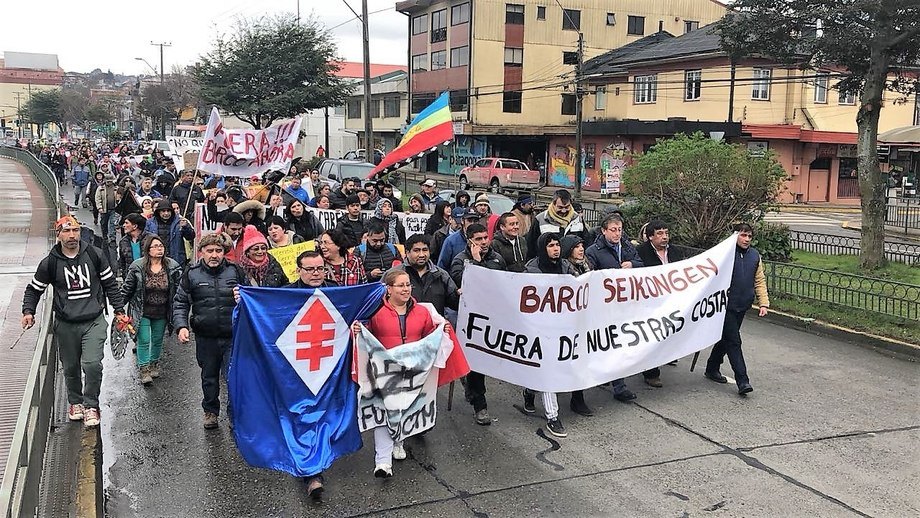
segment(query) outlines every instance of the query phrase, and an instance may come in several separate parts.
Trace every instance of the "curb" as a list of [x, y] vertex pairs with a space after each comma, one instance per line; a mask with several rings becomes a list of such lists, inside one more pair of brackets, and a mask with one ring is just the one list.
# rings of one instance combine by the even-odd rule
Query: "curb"
[[839, 213], [856, 214], [861, 213], [861, 209], [858, 207], [846, 206], [812, 206], [805, 204], [784, 204], [779, 206], [779, 212], [796, 212], [817, 213], [828, 212]]
[[85, 429], [82, 434], [76, 474], [75, 515], [80, 518], [100, 518], [104, 516], [104, 502], [102, 492], [102, 475], [101, 471], [102, 457], [100, 431], [99, 427]]
[[880, 352], [892, 353], [910, 361], [920, 361], [920, 345], [913, 344], [890, 338], [854, 330], [817, 320], [770, 309], [765, 319], [774, 324], [789, 327], [819, 336], [833, 338]]
[[[891, 225], [885, 225], [885, 234], [886, 238], [894, 238], [909, 241], [917, 241], [920, 237], [920, 232], [912, 230], [907, 233], [893, 231]], [[848, 220], [841, 222], [841, 228], [858, 232], [861, 232], [861, 225], [857, 225]]]

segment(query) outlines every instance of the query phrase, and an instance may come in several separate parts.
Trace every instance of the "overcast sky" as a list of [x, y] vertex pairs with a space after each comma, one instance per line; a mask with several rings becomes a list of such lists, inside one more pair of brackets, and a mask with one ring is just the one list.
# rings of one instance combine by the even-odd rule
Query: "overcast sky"
[[[159, 67], [159, 47], [151, 46], [150, 41], [172, 43], [163, 53], [167, 72], [175, 65], [188, 65], [210, 50], [215, 34], [231, 31], [240, 17], [248, 18], [285, 12], [294, 17], [298, 0], [160, 0], [153, 2], [129, 2], [109, 0], [56, 1], [43, 3], [3, 0], [3, 29], [0, 33], [0, 50], [57, 54], [64, 71], [88, 72], [96, 68], [130, 75], [152, 73], [149, 67], [134, 57], [143, 57], [155, 67]], [[395, 10], [396, 0], [368, 0], [370, 15], [371, 61], [375, 63], [405, 64], [407, 18]], [[343, 0], [300, 0], [301, 18], [313, 15], [330, 29], [337, 42], [340, 56], [349, 61], [362, 61], [361, 26]], [[360, 14], [361, 0], [346, 0]]]

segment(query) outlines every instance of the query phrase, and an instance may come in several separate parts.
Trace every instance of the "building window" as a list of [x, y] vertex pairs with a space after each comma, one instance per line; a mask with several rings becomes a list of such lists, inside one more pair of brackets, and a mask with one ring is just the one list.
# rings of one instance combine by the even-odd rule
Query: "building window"
[[451, 9], [451, 25], [458, 25], [464, 23], [468, 23], [470, 20], [470, 2], [452, 6]]
[[524, 25], [524, 5], [516, 4], [506, 4], [506, 17], [505, 24]]
[[453, 112], [462, 112], [468, 109], [468, 90], [457, 90], [455, 91], [450, 91], [449, 96], [449, 100], [450, 110]]
[[337, 116], [345, 116], [346, 114], [346, 106], [342, 105], [344, 106], [335, 106], [333, 109], [333, 114]]
[[384, 97], [384, 118], [399, 117], [400, 115], [400, 98], [391, 96], [392, 97]]
[[521, 113], [522, 97], [522, 91], [505, 91], [503, 94], [503, 112], [508, 113]]
[[616, 17], [615, 13], [609, 13], [609, 11], [606, 15], [606, 25], [609, 26], [615, 26], [616, 24]]
[[596, 169], [596, 143], [586, 143], [584, 146], [584, 165], [586, 169]]
[[504, 62], [505, 66], [516, 66], [520, 67], [523, 63], [523, 48], [504, 48]]
[[432, 94], [417, 94], [412, 97], [411, 106], [411, 113], [415, 114], [420, 112], [432, 103], [435, 99], [435, 94], [431, 93]]
[[829, 74], [825, 73], [819, 73], [815, 75], [814, 87], [815, 85], [814, 100], [815, 103], [823, 104], [827, 103], [829, 80]]
[[421, 54], [412, 56], [412, 72], [421, 71], [428, 71], [428, 58], [427, 54]]
[[645, 76], [634, 76], [634, 104], [649, 104], [657, 102], [657, 75], [647, 75]]
[[372, 119], [380, 117], [380, 103], [379, 99], [372, 99], [370, 105], [370, 115]]
[[465, 66], [469, 65], [469, 46], [464, 46], [451, 49], [450, 60], [450, 67], [456, 67]]
[[757, 100], [770, 100], [770, 90], [772, 70], [770, 69], [754, 68], [753, 72], [752, 99]]
[[574, 51], [563, 51], [563, 64], [568, 65], [578, 65], [578, 53]]
[[580, 10], [563, 9], [562, 30], [573, 30], [577, 31], [580, 30]]
[[698, 21], [685, 21], [684, 24], [684, 32], [685, 34], [699, 29], [699, 26], [700, 22]]
[[838, 104], [841, 105], [856, 105], [856, 92], [851, 91], [847, 92], [839, 91]]
[[562, 94], [561, 115], [576, 115], [577, 96], [574, 94]]
[[417, 16], [412, 19], [412, 35], [415, 35], [425, 33], [427, 30], [427, 22], [428, 18], [426, 13], [426, 15]]
[[432, 12], [431, 25], [431, 37], [430, 39], [431, 43], [446, 41], [447, 37], [447, 9]]
[[536, 19], [539, 20], [545, 20], [546, 18], [546, 7], [544, 6], [537, 6], [536, 15]]
[[431, 53], [431, 71], [443, 69], [447, 67], [447, 53], [445, 49], [441, 51], [436, 51]]
[[606, 110], [606, 99], [607, 93], [606, 86], [597, 86], [595, 92], [595, 110]]
[[699, 100], [701, 96], [701, 70], [689, 70], [685, 72], [685, 100], [690, 101]]
[[645, 17], [641, 16], [628, 16], [627, 35], [644, 35], [645, 29]]
[[362, 111], [362, 102], [359, 98], [358, 100], [351, 100], [347, 101], [346, 118], [351, 119], [360, 119]]

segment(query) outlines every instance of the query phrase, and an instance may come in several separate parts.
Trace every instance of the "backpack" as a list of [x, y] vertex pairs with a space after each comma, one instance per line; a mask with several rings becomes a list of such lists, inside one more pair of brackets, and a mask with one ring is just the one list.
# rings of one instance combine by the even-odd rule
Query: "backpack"
[[[360, 243], [357, 248], [358, 254], [361, 256], [362, 260], [365, 258], [366, 252], [366, 243]], [[386, 243], [386, 245], [395, 258], [398, 259], [400, 258], [397, 250], [394, 244], [390, 243]]]

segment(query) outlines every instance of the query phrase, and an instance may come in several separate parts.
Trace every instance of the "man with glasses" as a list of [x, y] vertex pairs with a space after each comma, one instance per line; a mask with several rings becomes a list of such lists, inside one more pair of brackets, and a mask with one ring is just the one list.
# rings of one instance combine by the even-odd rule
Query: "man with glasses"
[[[591, 246], [587, 248], [585, 255], [593, 270], [624, 268], [635, 268], [644, 266], [634, 246], [627, 240], [623, 238], [623, 220], [618, 214], [610, 214], [603, 219], [599, 227], [601, 233]], [[628, 389], [623, 379], [613, 380], [614, 398], [624, 403], [635, 399], [637, 395]]]

